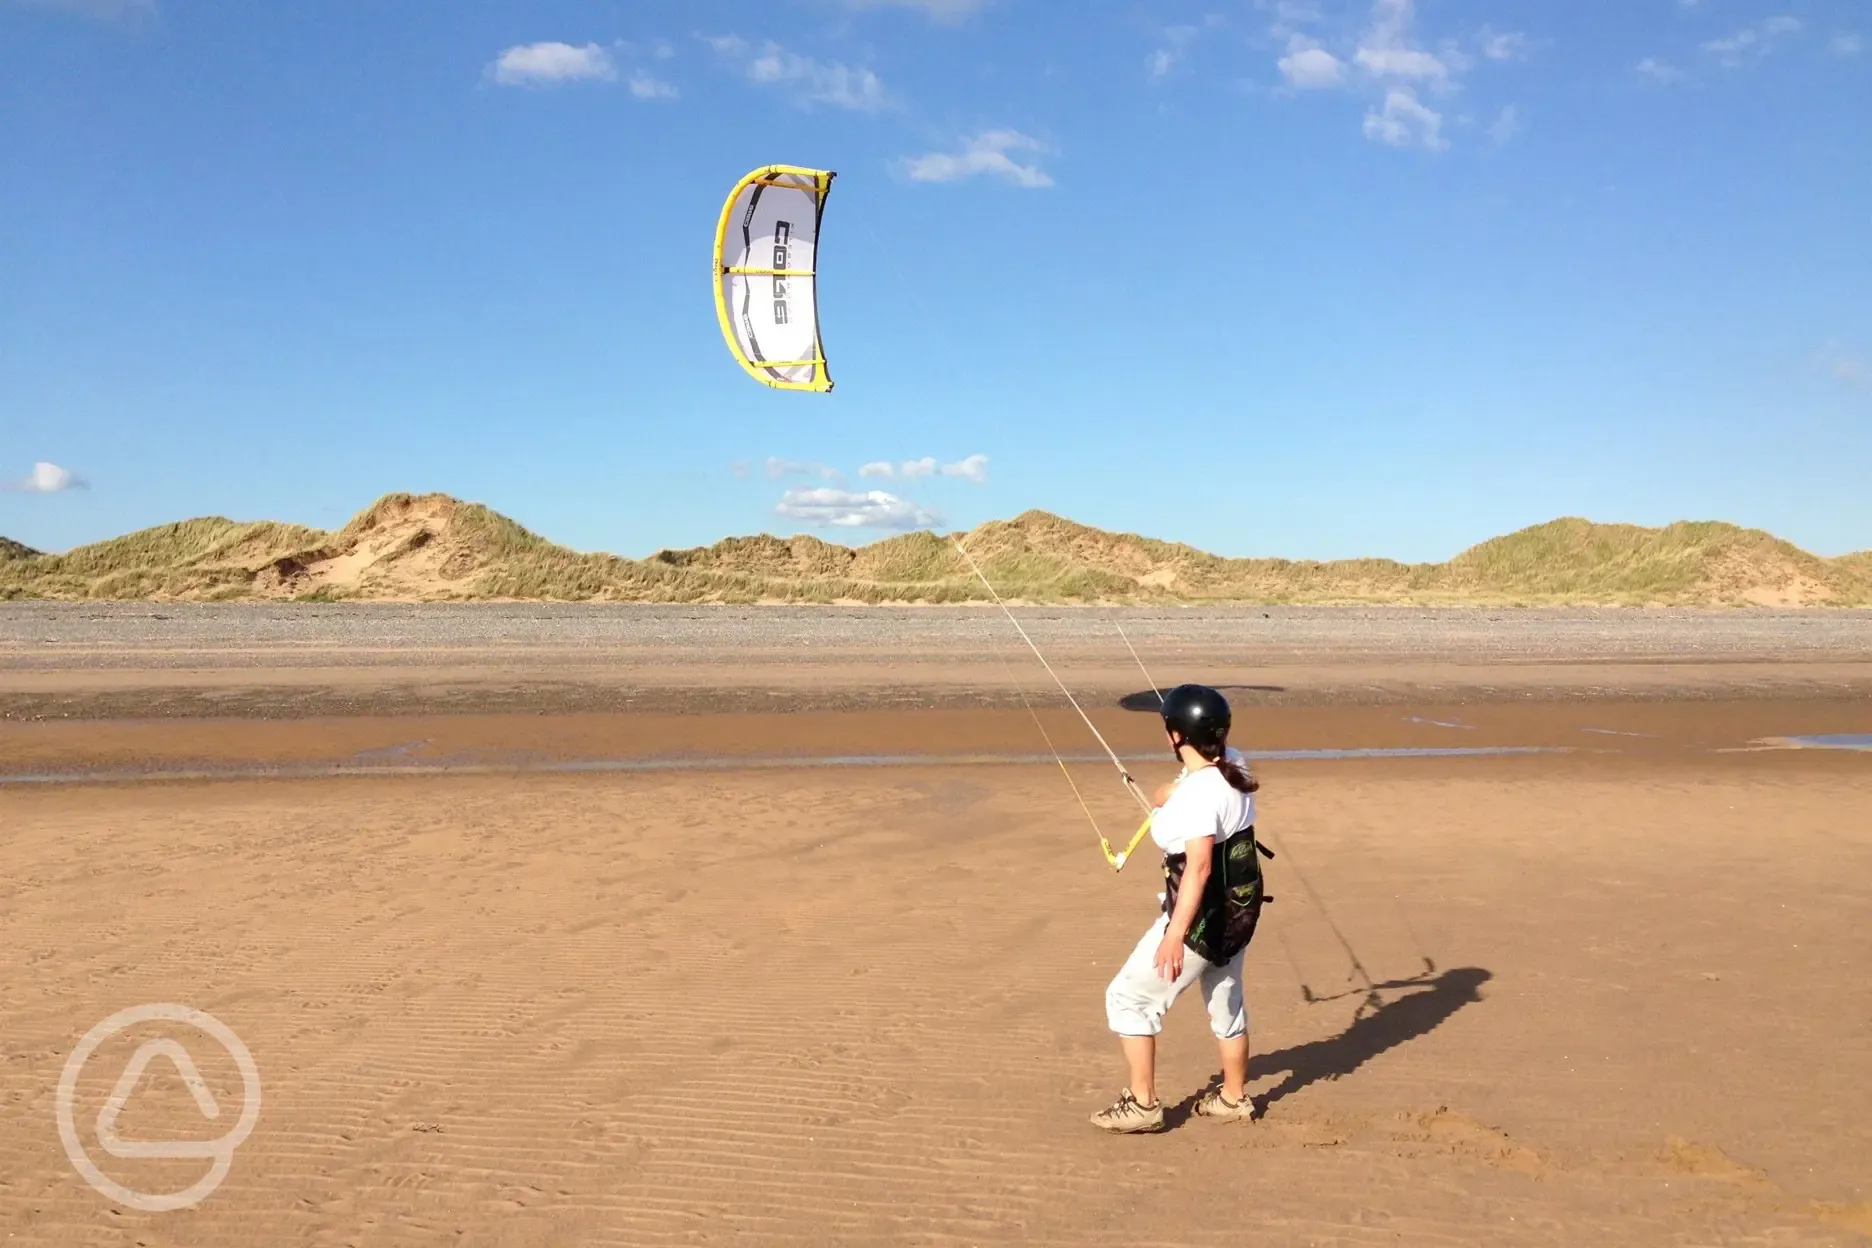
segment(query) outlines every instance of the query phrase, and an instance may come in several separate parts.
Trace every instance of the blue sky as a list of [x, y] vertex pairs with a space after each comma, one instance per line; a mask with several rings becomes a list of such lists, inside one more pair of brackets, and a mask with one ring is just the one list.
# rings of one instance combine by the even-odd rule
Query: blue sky
[[[1872, 544], [1872, 11], [1860, 0], [1492, 0], [765, 0], [404, 0], [0, 0], [0, 479], [0, 533], [50, 550], [193, 514], [281, 518], [333, 528], [383, 492], [439, 490], [485, 502], [565, 544], [632, 555], [762, 530], [871, 541], [881, 530], [815, 524], [837, 518], [961, 527], [1035, 507], [1234, 555], [1446, 557], [1476, 540], [1565, 514], [1643, 523], [1713, 517], [1764, 527], [1828, 555]], [[773, 161], [836, 169], [821, 258], [822, 319], [837, 390], [828, 396], [767, 391], [734, 366], [715, 323], [706, 258], [720, 203], [741, 173]]]

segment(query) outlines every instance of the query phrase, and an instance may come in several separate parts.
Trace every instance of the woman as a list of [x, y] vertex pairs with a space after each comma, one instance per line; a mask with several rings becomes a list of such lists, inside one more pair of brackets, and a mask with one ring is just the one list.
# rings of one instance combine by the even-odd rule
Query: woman
[[1216, 1119], [1253, 1121], [1257, 1111], [1245, 1088], [1249, 1043], [1242, 983], [1244, 955], [1264, 901], [1254, 833], [1256, 780], [1247, 773], [1244, 756], [1227, 746], [1231, 715], [1227, 701], [1213, 688], [1184, 684], [1164, 697], [1162, 713], [1169, 744], [1184, 767], [1178, 779], [1161, 792], [1151, 820], [1151, 837], [1163, 852], [1166, 884], [1161, 913], [1107, 989], [1108, 1024], [1119, 1035], [1130, 1074], [1130, 1084], [1115, 1104], [1091, 1117], [1094, 1125], [1111, 1132], [1130, 1133], [1163, 1130], [1164, 1114], [1154, 1084], [1155, 1042], [1168, 1007], [1188, 986], [1200, 982], [1221, 1057], [1222, 1083], [1199, 1098], [1194, 1112]]

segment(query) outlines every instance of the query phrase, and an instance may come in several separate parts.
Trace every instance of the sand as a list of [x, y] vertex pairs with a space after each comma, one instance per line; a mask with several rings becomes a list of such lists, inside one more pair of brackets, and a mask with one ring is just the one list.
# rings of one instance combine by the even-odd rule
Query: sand
[[[322, 606], [0, 602], [0, 721], [166, 717], [289, 718], [501, 711], [530, 714], [900, 708], [1019, 707], [1022, 692], [1043, 706], [1065, 703], [1006, 622], [993, 608], [715, 608], [556, 604]], [[1022, 624], [1087, 703], [1155, 703], [1125, 641], [1134, 645], [1159, 685], [1200, 678], [1260, 705], [1387, 704], [1615, 698], [1665, 700], [1775, 696], [1861, 699], [1872, 695], [1872, 611], [1530, 610], [1272, 607], [1160, 609], [1019, 608]]]
[[[1872, 731], [1856, 656], [1755, 653], [1741, 687], [1710, 665], [1626, 662], [1641, 692], [1540, 682], [1512, 659], [1315, 654], [1304, 698], [1244, 689], [1237, 696], [1262, 778], [1272, 904], [1249, 956], [1254, 1086], [1268, 1113], [1251, 1127], [1188, 1118], [1215, 1060], [1199, 1010], [1173, 1010], [1160, 1061], [1173, 1129], [1158, 1137], [1106, 1138], [1085, 1122], [1123, 1083], [1102, 988], [1152, 915], [1159, 881], [1147, 856], [1115, 876], [1065, 786], [1004, 684], [969, 706], [908, 675], [916, 705], [822, 704], [803, 692], [762, 713], [712, 708], [693, 666], [685, 705], [577, 710], [477, 659], [449, 715], [426, 703], [305, 717], [284, 675], [329, 698], [358, 667], [311, 680], [304, 665], [196, 666], [253, 715], [176, 714], [150, 664], [117, 642], [104, 668], [18, 646], [0, 695], [75, 698], [100, 671], [144, 674], [115, 687], [126, 716], [20, 715], [0, 731], [0, 1152], [0, 1230], [21, 1244], [1777, 1244], [1853, 1244], [1872, 1234], [1872, 991], [1863, 972], [1872, 946], [1872, 754], [1796, 747], [1798, 735]], [[116, 1009], [161, 1000], [207, 1009], [246, 1043], [264, 1084], [261, 1114], [219, 1189], [190, 1209], [147, 1214], [115, 1206], [76, 1177], [54, 1127], [59, 1073], [80, 1035]], [[76, 1084], [77, 1129], [109, 1176], [154, 1192], [186, 1187], [207, 1162], [110, 1158], [96, 1145], [96, 1116], [139, 1043], [172, 1034], [186, 1044], [225, 1115], [211, 1126], [162, 1060], [120, 1118], [126, 1139], [217, 1135], [242, 1101], [235, 1064], [198, 1034], [143, 1025], [101, 1046]], [[1164, 777], [1148, 712], [1125, 710], [1115, 667], [1094, 714], [1147, 782]], [[1108, 835], [1136, 826], [1107, 762], [1073, 765]], [[1420, 662], [1455, 697], [1416, 703], [1398, 672]], [[786, 690], [799, 665], [740, 666], [745, 687]], [[1334, 759], [1320, 750], [1544, 750]], [[1362, 702], [1343, 691], [1374, 674], [1391, 692]], [[1071, 718], [1049, 709], [1048, 727], [1077, 753]], [[1384, 987], [1366, 1008], [1351, 957]], [[558, 687], [612, 687], [595, 668]], [[398, 653], [396, 671], [427, 671], [428, 656]], [[1243, 684], [1294, 683], [1244, 665]]]

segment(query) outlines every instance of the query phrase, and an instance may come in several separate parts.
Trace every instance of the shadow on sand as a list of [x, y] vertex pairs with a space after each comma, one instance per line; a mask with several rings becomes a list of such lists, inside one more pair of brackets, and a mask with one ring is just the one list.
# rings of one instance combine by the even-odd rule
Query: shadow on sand
[[[1474, 967], [1449, 968], [1434, 977], [1378, 986], [1383, 989], [1418, 984], [1422, 989], [1362, 1012], [1347, 1029], [1336, 1036], [1250, 1057], [1249, 1082], [1283, 1070], [1287, 1077], [1271, 1090], [1256, 1097], [1263, 1110], [1314, 1083], [1349, 1075], [1378, 1055], [1432, 1031], [1465, 1006], [1482, 1000], [1480, 986], [1493, 977], [1488, 970]], [[1166, 1115], [1177, 1125], [1188, 1118], [1202, 1092], [1197, 1092]], [[1219, 1075], [1208, 1087], [1219, 1086]]]
[[[1151, 690], [1127, 694], [1120, 698], [1118, 704], [1124, 710], [1135, 712], [1158, 712], [1161, 704], [1158, 692]], [[1264, 685], [1219, 685], [1215, 687], [1226, 696], [1231, 693], [1253, 692], [1262, 693], [1286, 693], [1286, 686]]]

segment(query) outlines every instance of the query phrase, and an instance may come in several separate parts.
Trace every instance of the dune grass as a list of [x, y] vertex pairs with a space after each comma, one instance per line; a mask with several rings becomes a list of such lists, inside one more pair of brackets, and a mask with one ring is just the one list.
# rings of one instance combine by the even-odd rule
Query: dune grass
[[1872, 579], [1872, 550], [1853, 552], [1830, 561], [1839, 569], [1852, 575]]
[[[242, 523], [214, 516], [160, 526], [57, 555], [38, 554], [14, 543], [0, 544], [0, 598], [169, 598], [219, 601], [256, 598], [330, 602], [357, 599], [612, 601], [680, 603], [960, 603], [989, 598], [949, 537], [918, 531], [852, 549], [811, 536], [756, 535], [634, 559], [562, 548], [490, 508], [440, 495], [389, 494], [334, 533], [270, 521]], [[1781, 603], [1872, 606], [1872, 551], [1827, 561], [1763, 532], [1715, 522], [1686, 522], [1655, 529], [1565, 518], [1481, 543], [1443, 564], [1408, 564], [1377, 558], [1330, 561], [1224, 558], [1178, 543], [1094, 529], [1048, 513], [1030, 512], [959, 535], [1004, 599], [1032, 603], [1171, 603], [1175, 602], [1694, 605]]]
[[106, 576], [139, 569], [164, 570], [258, 561], [323, 541], [326, 535], [318, 530], [270, 521], [238, 523], [217, 516], [162, 525], [80, 548], [62, 556], [45, 556], [57, 561], [58, 571], [75, 576]]
[[1813, 555], [1767, 533], [1720, 522], [1680, 522], [1656, 529], [1624, 524], [1596, 524], [1580, 518], [1565, 518], [1479, 544], [1444, 565], [1441, 581], [1456, 592], [1511, 592], [1536, 601], [1588, 600], [1618, 603], [1739, 602], [1751, 595], [1824, 591], [1843, 600], [1865, 600], [1866, 587], [1853, 569]]

